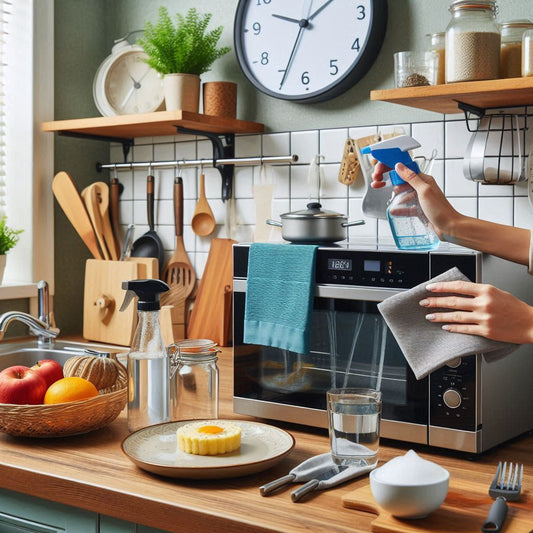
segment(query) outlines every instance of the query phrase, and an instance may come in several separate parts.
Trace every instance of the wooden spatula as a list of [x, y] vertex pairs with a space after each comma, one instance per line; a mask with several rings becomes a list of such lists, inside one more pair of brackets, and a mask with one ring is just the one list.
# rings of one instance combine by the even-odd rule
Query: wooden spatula
[[96, 237], [88, 214], [82, 199], [71, 176], [66, 172], [60, 171], [55, 176], [52, 183], [52, 188], [54, 195], [65, 214], [95, 259], [104, 259], [99, 249]]
[[102, 253], [106, 260], [112, 259], [107, 248], [104, 236], [102, 218], [100, 213], [99, 202], [95, 184], [92, 184], [82, 190], [81, 195], [88, 213]]
[[183, 291], [178, 291], [180, 296], [185, 299], [190, 295], [194, 288], [196, 281], [196, 275], [185, 248], [183, 238], [183, 183], [181, 177], [176, 177], [174, 183], [174, 204], [175, 224], [176, 246], [172, 256], [164, 269], [161, 277], [169, 286], [178, 285], [182, 287]]
[[94, 182], [94, 184], [99, 202], [99, 207], [102, 220], [102, 227], [105, 243], [113, 260], [119, 260], [121, 251], [120, 252], [120, 247], [114, 235], [111, 223], [109, 208], [110, 195], [109, 192], [109, 186], [104, 182]]

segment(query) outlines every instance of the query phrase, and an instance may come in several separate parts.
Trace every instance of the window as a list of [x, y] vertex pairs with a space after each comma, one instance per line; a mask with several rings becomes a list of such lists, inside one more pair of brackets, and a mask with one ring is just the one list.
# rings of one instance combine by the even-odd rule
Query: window
[[51, 294], [54, 288], [53, 239], [53, 198], [51, 186], [53, 175], [53, 136], [41, 132], [40, 126], [43, 121], [53, 120], [53, 0], [0, 0], [2, 11], [2, 75], [3, 83], [2, 100], [4, 127], [0, 132], [4, 146], [4, 175], [0, 177], [4, 182], [0, 191], [3, 203], [0, 207], [7, 216], [7, 224], [11, 227], [24, 230], [16, 247], [9, 251], [3, 283], [0, 287], [0, 299], [25, 298], [36, 295], [36, 282], [43, 279], [49, 282]]

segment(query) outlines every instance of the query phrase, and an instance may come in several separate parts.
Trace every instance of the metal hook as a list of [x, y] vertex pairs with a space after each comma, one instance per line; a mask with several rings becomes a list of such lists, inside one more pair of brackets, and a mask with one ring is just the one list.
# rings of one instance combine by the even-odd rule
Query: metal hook
[[115, 180], [118, 180], [118, 175], [117, 164], [115, 164], [114, 167], [114, 173], [113, 175]]
[[148, 175], [152, 176], [153, 175], [152, 170], [152, 161], [149, 162], [148, 171]]

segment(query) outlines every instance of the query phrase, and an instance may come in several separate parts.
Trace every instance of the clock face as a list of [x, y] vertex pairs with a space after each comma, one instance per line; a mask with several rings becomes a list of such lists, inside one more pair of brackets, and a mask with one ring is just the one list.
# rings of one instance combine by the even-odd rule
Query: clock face
[[148, 66], [144, 59], [148, 56], [140, 47], [130, 46], [125, 49], [108, 57], [102, 64], [96, 75], [93, 90], [96, 105], [101, 113], [105, 116], [146, 113], [158, 110], [164, 101], [163, 84], [161, 78], [155, 70]]
[[323, 101], [337, 96], [351, 87], [366, 73], [376, 58], [384, 38], [387, 20], [387, 0], [277, 0], [240, 0], [237, 7], [234, 31], [235, 48], [238, 60], [247, 78], [261, 91], [271, 96], [283, 99], [305, 102]]

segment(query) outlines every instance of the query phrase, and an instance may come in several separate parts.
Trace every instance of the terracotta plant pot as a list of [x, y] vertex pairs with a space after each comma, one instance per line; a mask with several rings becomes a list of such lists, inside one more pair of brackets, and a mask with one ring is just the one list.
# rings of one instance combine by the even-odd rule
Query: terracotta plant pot
[[203, 114], [229, 118], [236, 118], [237, 94], [237, 84], [232, 82], [207, 82], [203, 84]]
[[163, 84], [165, 99], [166, 110], [171, 111], [180, 110], [198, 113], [199, 109], [200, 85], [200, 76], [189, 74], [174, 73], [165, 75], [163, 79]]

